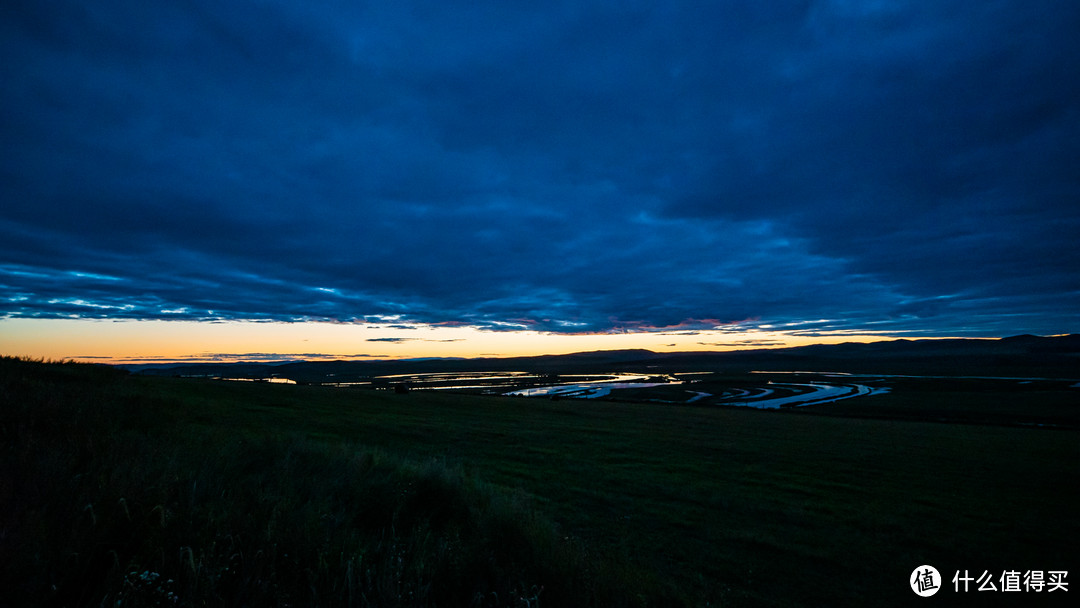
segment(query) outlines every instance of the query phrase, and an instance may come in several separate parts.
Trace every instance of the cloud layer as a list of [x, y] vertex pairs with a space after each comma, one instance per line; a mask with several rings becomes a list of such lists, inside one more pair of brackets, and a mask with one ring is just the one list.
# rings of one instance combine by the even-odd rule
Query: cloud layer
[[0, 25], [0, 134], [0, 314], [8, 316], [294, 320], [449, 325], [571, 333], [765, 327], [803, 333], [856, 332], [967, 335], [1080, 332], [1080, 79], [1080, 6], [1070, 2], [819, 2], [709, 3], [566, 2], [533, 6], [502, 2], [298, 3], [14, 2]]

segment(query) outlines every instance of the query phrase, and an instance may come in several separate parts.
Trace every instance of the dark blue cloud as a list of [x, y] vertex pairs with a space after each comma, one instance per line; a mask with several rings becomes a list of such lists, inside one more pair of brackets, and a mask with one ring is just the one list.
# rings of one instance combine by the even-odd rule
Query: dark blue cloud
[[1080, 229], [1080, 89], [1079, 8], [1068, 2], [982, 2], [888, 3], [823, 1], [735, 4], [567, 2], [533, 7], [501, 2], [319, 3], [10, 2], [0, 26], [0, 135], [0, 313], [9, 316], [295, 320], [311, 319], [387, 324], [421, 323], [562, 332], [695, 330], [767, 326], [805, 333], [851, 332], [981, 334], [1080, 332], [1080, 254], [1073, 242]]

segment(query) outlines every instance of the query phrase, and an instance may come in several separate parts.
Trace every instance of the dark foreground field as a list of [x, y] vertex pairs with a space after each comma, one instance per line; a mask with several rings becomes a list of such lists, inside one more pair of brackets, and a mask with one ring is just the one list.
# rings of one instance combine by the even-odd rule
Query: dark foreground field
[[[1065, 571], [1078, 576], [1080, 432], [1074, 430], [627, 403], [533, 400], [421, 392], [406, 393], [130, 376], [108, 368], [1, 359], [0, 369], [0, 606], [263, 606], [843, 606], [943, 604], [1068, 605], [1077, 592], [955, 593], [950, 580], [954, 572]], [[920, 564], [932, 564], [946, 577], [946, 588], [932, 598], [916, 597], [907, 579]], [[978, 420], [969, 413], [945, 420]]]

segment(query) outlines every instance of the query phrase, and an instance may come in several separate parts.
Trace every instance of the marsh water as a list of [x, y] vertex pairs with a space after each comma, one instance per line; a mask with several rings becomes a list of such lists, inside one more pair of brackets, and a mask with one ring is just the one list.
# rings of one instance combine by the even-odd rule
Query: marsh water
[[537, 374], [525, 372], [470, 372], [466, 373], [430, 373], [381, 376], [364, 383], [387, 388], [402, 386], [422, 390], [478, 390], [482, 393], [507, 396], [586, 399], [615, 398], [629, 394], [620, 392], [634, 390], [633, 399], [666, 403], [692, 403], [774, 409], [829, 403], [835, 401], [887, 392], [889, 388], [860, 383], [821, 381], [819, 376], [812, 382], [775, 382], [762, 377], [762, 382], [739, 386], [724, 386], [723, 380], [710, 372], [693, 372], [669, 374], [651, 374], [616, 372], [586, 375]]

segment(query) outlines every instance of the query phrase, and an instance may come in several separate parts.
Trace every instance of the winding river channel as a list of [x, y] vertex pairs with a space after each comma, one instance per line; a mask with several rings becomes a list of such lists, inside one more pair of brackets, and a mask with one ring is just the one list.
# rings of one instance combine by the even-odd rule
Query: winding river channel
[[[838, 384], [824, 383], [782, 383], [768, 382], [766, 386], [730, 389], [719, 395], [706, 392], [687, 390], [687, 398], [681, 403], [692, 403], [715, 397], [714, 402], [723, 405], [750, 407], [761, 409], [775, 409], [828, 403], [846, 399], [889, 392], [888, 388], [849, 383]], [[652, 378], [638, 375], [621, 375], [615, 378], [600, 381], [580, 382], [531, 387], [512, 391], [503, 394], [511, 396], [538, 397], [542, 396], [592, 399], [609, 396], [613, 390], [626, 389], [639, 389], [683, 384], [682, 380], [671, 377], [661, 378], [666, 381], [656, 381]]]
[[[755, 393], [747, 389], [737, 389], [746, 393], [733, 395], [734, 399], [726, 404], [739, 405], [764, 409], [774, 409], [827, 403], [862, 396], [886, 393], [890, 389], [886, 387], [874, 387], [858, 384], [834, 384], [770, 383], [771, 388], [762, 388]], [[785, 395], [773, 397], [778, 389], [785, 389]]]

